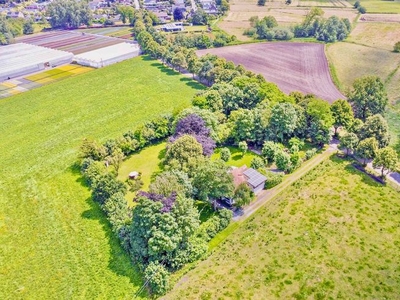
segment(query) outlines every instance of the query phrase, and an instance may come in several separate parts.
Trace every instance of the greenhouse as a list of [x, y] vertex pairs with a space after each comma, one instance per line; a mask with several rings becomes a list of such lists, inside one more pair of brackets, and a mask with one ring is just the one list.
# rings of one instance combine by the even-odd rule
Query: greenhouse
[[55, 50], [39, 46], [21, 43], [9, 45], [0, 47], [0, 82], [17, 77], [33, 73], [49, 68], [72, 62], [73, 54], [65, 51]]
[[122, 43], [80, 54], [79, 54], [74, 57], [74, 61], [81, 65], [88, 66], [96, 68], [100, 68], [108, 65], [123, 61], [124, 60], [138, 56], [140, 52], [139, 46], [137, 44], [125, 43]]

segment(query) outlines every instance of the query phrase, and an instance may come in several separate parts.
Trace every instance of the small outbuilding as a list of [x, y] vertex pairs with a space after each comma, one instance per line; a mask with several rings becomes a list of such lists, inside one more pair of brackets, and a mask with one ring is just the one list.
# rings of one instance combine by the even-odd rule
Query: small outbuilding
[[264, 189], [267, 178], [263, 175], [254, 169], [253, 168], [249, 168], [245, 165], [241, 166], [243, 167], [237, 168], [233, 168], [231, 171], [232, 176], [233, 174], [234, 179], [234, 183], [235, 187], [237, 187], [242, 183], [247, 183], [247, 184], [252, 190], [255, 194], [256, 194]]

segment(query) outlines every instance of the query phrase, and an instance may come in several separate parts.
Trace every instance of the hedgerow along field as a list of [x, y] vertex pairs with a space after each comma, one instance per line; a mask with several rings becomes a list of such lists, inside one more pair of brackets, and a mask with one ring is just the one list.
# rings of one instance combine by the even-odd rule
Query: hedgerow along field
[[351, 166], [349, 161], [333, 157], [324, 162], [270, 202], [229, 236], [208, 258], [181, 278], [166, 299], [259, 299], [261, 294], [263, 299], [397, 299], [398, 295], [400, 265], [398, 252], [400, 237], [398, 222], [400, 215], [400, 194], [388, 187], [382, 186]]
[[89, 137], [102, 142], [109, 138], [114, 138], [143, 122], [179, 107], [189, 106], [191, 98], [201, 86], [186, 77], [144, 57], [137, 58], [83, 74], [18, 95], [0, 100], [0, 152], [1, 162], [0, 183], [0, 263], [1, 299], [18, 298], [32, 299], [77, 298], [131, 299], [142, 283], [140, 276], [110, 230], [109, 225], [97, 204], [92, 201], [89, 190], [82, 181], [80, 173], [74, 165], [77, 159], [79, 147], [84, 137]]

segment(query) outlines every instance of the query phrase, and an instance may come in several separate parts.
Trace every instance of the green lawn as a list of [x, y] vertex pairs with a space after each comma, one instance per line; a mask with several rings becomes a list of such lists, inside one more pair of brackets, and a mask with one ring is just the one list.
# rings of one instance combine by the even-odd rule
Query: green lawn
[[[129, 177], [129, 173], [133, 171], [141, 172], [141, 179], [144, 185], [140, 190], [147, 190], [154, 176], [158, 173], [162, 171], [160, 167], [160, 163], [165, 154], [166, 142], [147, 147], [138, 153], [132, 155], [126, 160], [123, 163], [120, 167], [118, 177], [121, 181], [125, 181]], [[128, 203], [132, 204], [132, 200], [135, 194], [134, 192], [128, 192], [126, 196]]]
[[160, 63], [140, 57], [73, 77], [15, 96], [0, 101], [0, 153], [1, 161], [0, 184], [0, 299], [94, 299], [131, 299], [142, 282], [132, 264], [111, 233], [109, 225], [99, 208], [91, 199], [89, 190], [82, 182], [79, 172], [74, 166], [79, 146], [84, 137], [90, 137], [101, 141], [118, 136], [142, 122], [178, 107], [189, 106], [191, 98], [201, 86], [172, 70], [164, 68]]
[[[229, 161], [228, 160], [227, 165], [231, 166], [240, 167], [244, 165], [248, 167], [250, 167], [252, 159], [258, 156], [258, 155], [250, 151], [247, 151], [243, 156], [241, 151], [236, 147], [226, 147], [230, 150], [231, 154], [231, 157]], [[214, 153], [211, 157], [211, 159], [220, 159], [220, 148], [217, 148]]]
[[320, 165], [268, 203], [248, 220], [241, 224], [209, 257], [184, 276], [165, 299], [397, 299], [398, 295], [400, 263], [398, 250], [400, 245], [400, 194], [388, 187], [381, 186], [370, 178], [354, 169], [349, 162], [333, 157]]

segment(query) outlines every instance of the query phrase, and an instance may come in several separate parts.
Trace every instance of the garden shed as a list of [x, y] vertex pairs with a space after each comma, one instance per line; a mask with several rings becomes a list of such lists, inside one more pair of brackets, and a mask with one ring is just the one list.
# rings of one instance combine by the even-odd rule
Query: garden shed
[[252, 168], [249, 168], [245, 165], [241, 166], [243, 167], [238, 168], [234, 167], [231, 171], [231, 173], [233, 176], [234, 180], [234, 184], [236, 188], [242, 183], [247, 183], [247, 184], [252, 190], [255, 194], [256, 194], [264, 189], [265, 183], [267, 179], [267, 178], [256, 170]]
[[17, 77], [23, 76], [29, 74], [44, 70], [44, 69], [72, 62], [73, 54], [68, 52], [46, 48], [46, 47], [37, 46], [23, 43], [17, 43], [0, 47], [0, 82]]
[[114, 45], [91, 51], [79, 54], [74, 57], [74, 61], [79, 64], [84, 66], [88, 66], [96, 68], [100, 68], [109, 65], [126, 60], [127, 59], [135, 57], [140, 54], [140, 49], [138, 45], [124, 42]]

